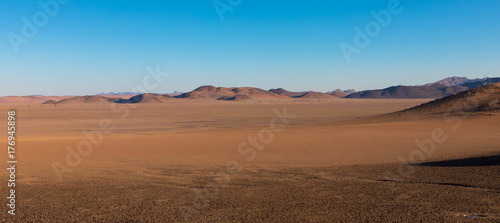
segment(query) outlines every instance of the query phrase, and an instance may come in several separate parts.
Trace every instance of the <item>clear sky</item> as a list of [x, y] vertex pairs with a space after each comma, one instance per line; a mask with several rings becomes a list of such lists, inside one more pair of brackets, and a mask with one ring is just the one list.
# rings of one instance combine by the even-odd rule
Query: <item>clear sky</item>
[[[36, 1], [5, 1], [0, 2], [0, 64], [1, 82], [0, 95], [72, 95], [127, 91], [140, 84], [147, 73], [145, 66], [157, 67], [170, 74], [154, 92], [189, 91], [201, 85], [211, 85], [228, 87], [251, 86], [266, 89], [281, 87], [295, 91], [315, 90], [324, 91], [353, 88], [357, 90], [383, 88], [393, 85], [410, 85], [427, 83], [450, 76], [484, 77], [500, 75], [500, 0], [455, 0], [451, 1], [401, 0], [398, 14], [391, 14], [391, 21], [380, 29], [360, 51], [351, 55], [349, 64], [340, 47], [343, 42], [355, 46], [355, 26], [365, 31], [365, 26], [376, 21], [370, 11], [388, 10], [389, 0], [318, 1], [248, 0], [222, 0], [218, 1], [219, 10], [232, 9], [219, 15], [212, 0], [198, 1], [177, 0], [153, 1], [104, 0], [70, 1], [66, 4], [58, 4], [58, 10], [54, 13], [54, 7], [49, 7], [50, 17]], [[35, 34], [23, 31], [26, 25], [23, 17], [32, 24], [34, 15], [39, 26]], [[14, 50], [12, 43], [17, 44], [18, 52]], [[19, 37], [12, 41], [13, 34]]]

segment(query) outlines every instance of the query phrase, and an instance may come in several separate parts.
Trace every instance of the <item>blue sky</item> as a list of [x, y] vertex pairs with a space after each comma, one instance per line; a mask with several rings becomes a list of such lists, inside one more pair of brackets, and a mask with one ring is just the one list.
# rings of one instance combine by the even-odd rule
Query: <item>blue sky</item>
[[189, 91], [201, 85], [210, 85], [230, 87], [251, 86], [266, 89], [281, 87], [296, 91], [314, 90], [319, 91], [353, 88], [357, 90], [382, 88], [400, 84], [404, 85], [423, 84], [450, 76], [484, 77], [500, 75], [500, 2], [495, 0], [458, 0], [452, 1], [400, 0], [401, 13], [391, 15], [391, 19], [359, 54], [353, 54], [349, 64], [339, 46], [343, 41], [354, 46], [355, 27], [363, 28], [374, 19], [370, 11], [387, 10], [390, 0], [365, 1], [282, 1], [242, 0], [240, 5], [231, 6], [227, 0], [219, 0], [234, 10], [224, 12], [222, 22], [211, 0], [201, 1], [174, 0], [168, 1], [118, 1], [106, 0], [70, 1], [66, 4], [59, 4], [59, 9], [35, 35], [19, 45], [16, 53], [9, 37], [12, 33], [23, 37], [24, 17], [32, 22], [33, 16], [45, 11], [36, 1], [4, 1], [0, 8], [0, 71], [2, 78], [1, 95], [72, 95], [127, 91], [140, 84], [147, 73], [145, 66], [157, 67], [170, 74], [154, 92]]

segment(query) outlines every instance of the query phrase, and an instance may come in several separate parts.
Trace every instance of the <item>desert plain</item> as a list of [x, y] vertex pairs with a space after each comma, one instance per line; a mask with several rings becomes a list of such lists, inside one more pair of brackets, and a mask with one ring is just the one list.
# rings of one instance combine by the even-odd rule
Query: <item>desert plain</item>
[[[443, 114], [413, 115], [383, 115], [402, 110], [430, 101], [430, 99], [352, 99], [337, 98], [316, 100], [254, 100], [242, 101], [174, 100], [170, 103], [130, 104], [99, 103], [75, 104], [1, 103], [2, 119], [6, 120], [8, 110], [16, 110], [17, 170], [16, 216], [8, 216], [5, 205], [0, 218], [2, 222], [271, 222], [500, 222], [500, 129], [498, 112], [445, 117]], [[1, 187], [0, 195], [8, 195], [7, 187]], [[0, 143], [7, 144], [7, 137], [1, 137]], [[7, 182], [8, 176], [2, 174], [2, 182]], [[6, 121], [0, 125], [6, 128]]]

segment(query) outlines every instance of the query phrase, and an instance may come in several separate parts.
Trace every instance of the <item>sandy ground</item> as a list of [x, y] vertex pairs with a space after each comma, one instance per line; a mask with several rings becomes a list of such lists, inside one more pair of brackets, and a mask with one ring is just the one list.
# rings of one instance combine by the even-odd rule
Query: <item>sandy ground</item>
[[[422, 119], [374, 119], [366, 117], [397, 111], [420, 104], [428, 100], [298, 100], [234, 102], [187, 100], [162, 104], [139, 104], [135, 106], [102, 104], [72, 105], [0, 104], [2, 121], [6, 119], [8, 109], [17, 110], [17, 141], [18, 169], [17, 216], [9, 216], [5, 207], [0, 216], [1, 221], [52, 221], [57, 222], [86, 221], [123, 222], [127, 221], [198, 222], [300, 222], [393, 221], [500, 221], [500, 162], [498, 158], [500, 150], [500, 115], [445, 118], [439, 115]], [[53, 171], [54, 162], [63, 167], [72, 172]], [[412, 161], [418, 162], [447, 161], [420, 165], [406, 165]], [[73, 158], [67, 162], [68, 154], [77, 154], [81, 148], [78, 162]], [[455, 159], [482, 156], [479, 160], [451, 161]], [[7, 186], [1, 186], [1, 194], [8, 195]], [[112, 131], [106, 132], [110, 128], [99, 128], [103, 123], [113, 127]], [[2, 171], [2, 181], [7, 182], [7, 175]], [[6, 137], [1, 137], [0, 143], [6, 144]], [[471, 218], [464, 215], [477, 215], [483, 217]], [[418, 146], [416, 140], [425, 144]], [[0, 125], [5, 129], [6, 121]]]

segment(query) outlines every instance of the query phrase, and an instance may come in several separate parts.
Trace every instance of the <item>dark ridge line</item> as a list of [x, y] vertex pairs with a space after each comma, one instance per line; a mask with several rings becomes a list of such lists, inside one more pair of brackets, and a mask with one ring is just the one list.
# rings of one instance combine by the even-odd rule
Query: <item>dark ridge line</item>
[[445, 167], [466, 167], [493, 166], [500, 166], [500, 155], [491, 155], [489, 156], [475, 157], [449, 160], [437, 161], [426, 162], [413, 164], [411, 165], [418, 166], [422, 166]]

